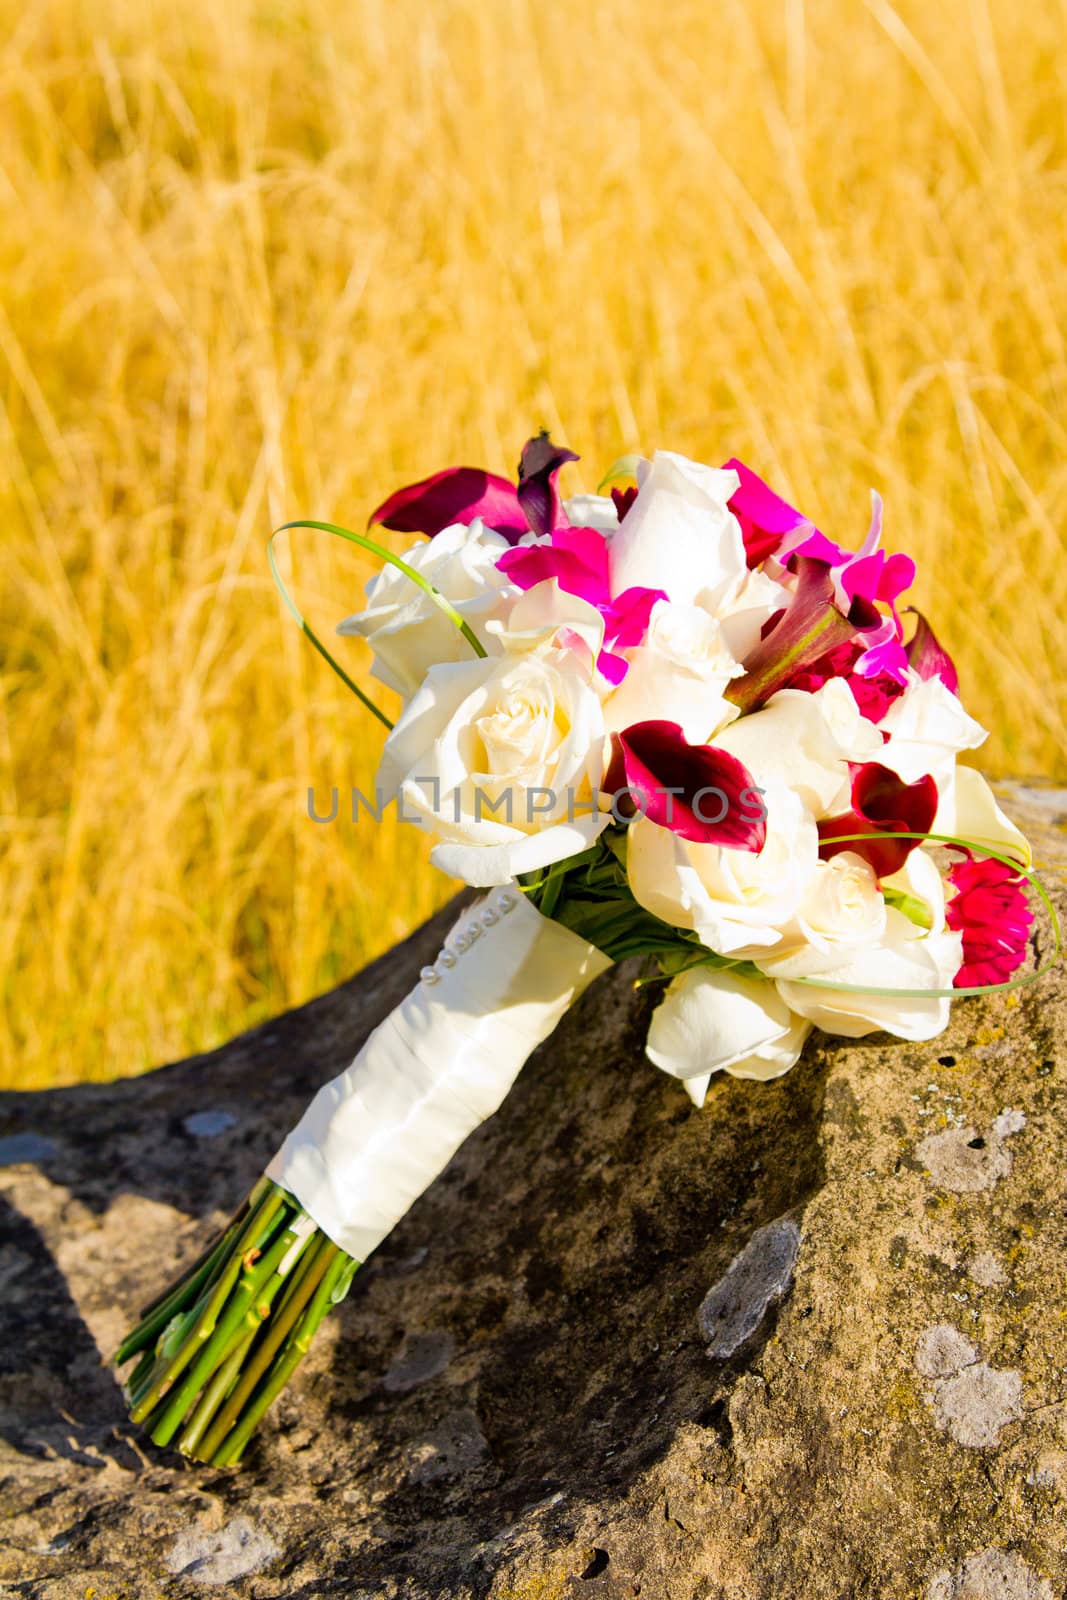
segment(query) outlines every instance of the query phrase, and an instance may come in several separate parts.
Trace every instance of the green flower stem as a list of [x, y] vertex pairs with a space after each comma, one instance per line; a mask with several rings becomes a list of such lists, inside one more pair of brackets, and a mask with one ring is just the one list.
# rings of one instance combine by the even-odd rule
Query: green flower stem
[[142, 1320], [121, 1345], [115, 1355], [115, 1364], [122, 1365], [134, 1355], [151, 1344], [173, 1318], [191, 1298], [213, 1284], [233, 1242], [238, 1217], [190, 1269], [186, 1277], [172, 1285], [165, 1296], [159, 1297], [142, 1312]]
[[187, 1297], [191, 1279], [211, 1260], [216, 1258], [224, 1245], [247, 1216], [256, 1210], [270, 1189], [270, 1180], [262, 1176], [242, 1202], [223, 1229], [214, 1236], [200, 1256], [162, 1290], [158, 1295], [141, 1309], [141, 1318], [145, 1319], [153, 1314], [167, 1302], [184, 1293]]
[[239, 1382], [213, 1424], [203, 1443], [203, 1458], [209, 1461], [213, 1459], [263, 1375], [270, 1366], [279, 1347], [289, 1334], [338, 1253], [338, 1247], [319, 1234], [308, 1257], [307, 1269], [279, 1309], [264, 1337], [257, 1345], [254, 1357], [241, 1373]]
[[371, 538], [327, 521], [301, 519], [284, 524], [272, 533], [267, 546], [268, 562], [272, 576], [283, 601], [312, 645], [340, 679], [387, 729], [392, 729], [393, 723], [354, 681], [325, 646], [300, 612], [281, 576], [274, 551], [274, 542], [280, 533], [296, 529], [307, 529], [325, 532], [356, 545], [394, 567], [425, 594], [460, 632], [478, 658], [486, 659], [488, 652], [456, 607], [420, 573], [401, 558]]
[[261, 1417], [301, 1360], [326, 1312], [346, 1294], [358, 1264], [317, 1229], [294, 1197], [270, 1181], [262, 1178], [227, 1227], [177, 1282], [153, 1303], [120, 1348], [121, 1358], [139, 1357], [126, 1386], [133, 1419], [143, 1423], [156, 1444], [174, 1443], [188, 1456], [205, 1461], [237, 1460]]
[[328, 1310], [346, 1291], [357, 1264], [338, 1250], [311, 1303], [280, 1351], [277, 1359], [241, 1418], [212, 1459], [214, 1466], [232, 1465], [237, 1462], [260, 1419], [272, 1402], [285, 1386], [307, 1352], [319, 1325]]
[[164, 1331], [158, 1348], [162, 1369], [143, 1397], [135, 1405], [130, 1418], [137, 1423], [144, 1422], [171, 1388], [177, 1378], [211, 1334], [244, 1265], [256, 1255], [281, 1218], [282, 1208], [288, 1198], [280, 1189], [263, 1196], [256, 1211], [250, 1216], [231, 1247], [232, 1253], [225, 1262], [217, 1282], [209, 1286], [210, 1293], [193, 1302], [190, 1311], [177, 1323], [178, 1346], [174, 1349], [168, 1330]]
[[[169, 1444], [193, 1401], [219, 1365], [228, 1359], [234, 1347], [241, 1342], [251, 1327], [253, 1332], [269, 1313], [271, 1299], [284, 1280], [277, 1278], [276, 1269], [298, 1237], [291, 1226], [284, 1229], [259, 1259], [253, 1259], [254, 1252], [239, 1260], [240, 1278], [227, 1298], [224, 1309], [191, 1368], [158, 1416], [153, 1415], [148, 1422], [150, 1437], [159, 1445]], [[196, 1335], [202, 1341], [206, 1331]]]
[[214, 1377], [205, 1389], [192, 1414], [189, 1424], [179, 1441], [179, 1448], [185, 1455], [194, 1455], [200, 1439], [219, 1406], [226, 1398], [240, 1374], [242, 1364], [255, 1337], [254, 1331], [248, 1333], [241, 1343], [237, 1345], [227, 1361], [220, 1366]]

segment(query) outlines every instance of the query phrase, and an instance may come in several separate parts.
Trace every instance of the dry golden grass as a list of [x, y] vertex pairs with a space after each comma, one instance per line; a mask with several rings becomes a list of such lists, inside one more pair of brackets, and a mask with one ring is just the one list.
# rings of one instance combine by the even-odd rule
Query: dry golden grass
[[[918, 596], [957, 655], [969, 704], [994, 732], [984, 759], [992, 769], [1064, 774], [1067, 311], [1067, 9], [1055, 0], [812, 0], [676, 0], [671, 8], [641, 0], [220, 0], [3, 0], [0, 4], [0, 564], [1, 1075], [20, 1086], [127, 1073], [193, 1050], [320, 990], [386, 946], [444, 895], [413, 829], [313, 826], [304, 815], [307, 784], [369, 785], [380, 735], [284, 617], [267, 575], [263, 545], [271, 525], [302, 514], [361, 524], [373, 501], [403, 481], [459, 459], [508, 471], [527, 432], [542, 423], [585, 454], [569, 485], [589, 487], [622, 450], [666, 444], [708, 460], [741, 453], [841, 538], [862, 534], [871, 483], [887, 496], [889, 541], [920, 558]], [[357, 605], [366, 567], [305, 535], [293, 562], [300, 599], [322, 629]]]

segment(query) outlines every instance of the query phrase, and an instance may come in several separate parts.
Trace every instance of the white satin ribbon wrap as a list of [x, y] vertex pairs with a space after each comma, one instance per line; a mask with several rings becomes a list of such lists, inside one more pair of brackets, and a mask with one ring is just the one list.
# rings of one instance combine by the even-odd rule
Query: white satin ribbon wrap
[[499, 1107], [529, 1055], [553, 1030], [568, 1007], [611, 962], [601, 952], [558, 923], [542, 916], [516, 886], [504, 886], [465, 913], [450, 933], [434, 967], [424, 968], [419, 983], [372, 1034], [348, 1069], [321, 1089], [266, 1170], [269, 1177], [293, 1194], [325, 1234], [356, 1260], [363, 1261], [440, 1173], [467, 1136]]

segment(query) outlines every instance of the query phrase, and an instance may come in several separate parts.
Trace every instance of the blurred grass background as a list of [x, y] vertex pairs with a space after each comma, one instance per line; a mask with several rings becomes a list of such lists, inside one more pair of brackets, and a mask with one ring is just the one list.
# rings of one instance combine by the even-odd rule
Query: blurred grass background
[[[886, 495], [888, 540], [920, 559], [917, 597], [958, 659], [967, 703], [991, 730], [987, 769], [1064, 776], [1067, 644], [1064, 563], [1067, 294], [1067, 9], [1061, 0], [731, 0], [654, 5], [644, 0], [223, 0], [0, 0], [0, 1073], [17, 1086], [132, 1073], [194, 1050], [319, 991], [386, 947], [447, 894], [413, 829], [308, 822], [306, 787], [371, 786], [380, 731], [310, 651], [277, 602], [263, 556], [269, 528], [292, 516], [326, 517], [360, 527], [375, 501], [402, 482], [458, 460], [510, 472], [524, 437], [542, 423], [584, 455], [566, 486], [589, 488], [619, 452], [665, 444], [712, 462], [740, 453], [841, 540], [862, 536], [870, 484]], [[324, 630], [357, 606], [368, 570], [350, 550], [303, 534], [291, 569], [305, 612]]]

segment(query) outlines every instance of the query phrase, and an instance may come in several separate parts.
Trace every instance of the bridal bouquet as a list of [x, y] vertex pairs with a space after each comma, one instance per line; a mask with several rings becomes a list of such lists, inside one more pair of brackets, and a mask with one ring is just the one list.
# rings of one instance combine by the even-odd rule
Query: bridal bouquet
[[203, 1257], [149, 1308], [121, 1347], [132, 1411], [156, 1442], [216, 1464], [233, 1463], [357, 1270], [478, 1124], [499, 1106], [526, 1059], [585, 988], [612, 963], [637, 956], [665, 991], [650, 1025], [647, 1054], [701, 1105], [714, 1073], [769, 1080], [795, 1064], [813, 1027], [851, 1039], [882, 1030], [908, 1040], [931, 1040], [947, 1026], [951, 996], [1013, 986], [1029, 942], [1029, 848], [978, 773], [957, 760], [986, 736], [959, 701], [954, 665], [921, 615], [906, 629], [899, 602], [916, 574], [912, 559], [882, 551], [880, 499], [858, 551], [837, 545], [737, 459], [715, 469], [666, 451], [617, 463], [600, 494], [561, 500], [556, 476], [573, 455], [541, 435], [523, 449], [517, 484], [472, 468], [449, 469], [391, 495], [370, 521], [421, 538], [401, 559], [366, 535], [311, 522], [378, 554], [387, 565], [367, 587], [367, 605], [337, 630], [369, 641], [375, 677], [402, 698], [394, 726], [303, 623], [311, 640], [387, 728], [375, 798], [433, 834], [437, 866], [487, 894], [459, 920], [411, 993], [369, 1038], [349, 1069], [319, 1092], [231, 1223]]

